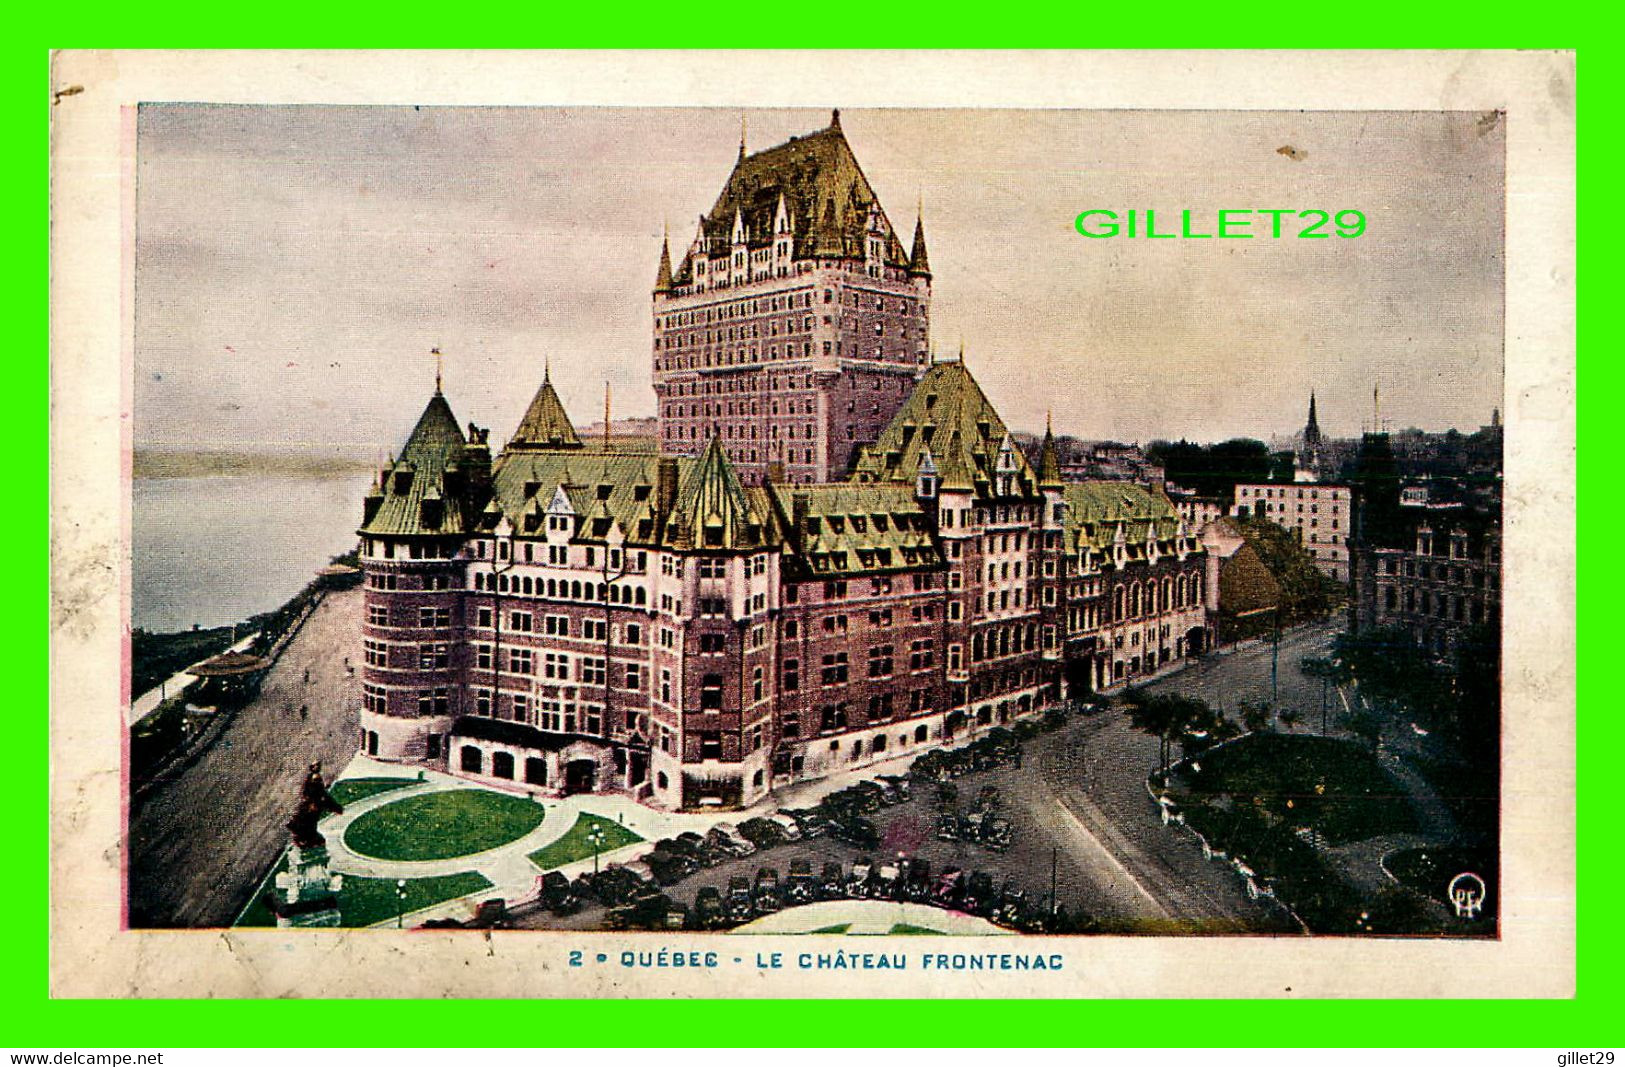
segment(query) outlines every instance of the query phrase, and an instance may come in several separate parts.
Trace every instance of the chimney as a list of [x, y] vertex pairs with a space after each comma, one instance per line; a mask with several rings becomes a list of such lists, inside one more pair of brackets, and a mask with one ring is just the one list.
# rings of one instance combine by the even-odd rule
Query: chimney
[[678, 486], [678, 462], [676, 456], [659, 456], [657, 475], [656, 500], [656, 511], [662, 523], [674, 508]]
[[806, 522], [810, 501], [809, 494], [804, 491], [797, 491], [792, 494], [792, 509], [791, 518], [793, 529], [793, 543], [799, 546], [805, 537], [806, 529]]

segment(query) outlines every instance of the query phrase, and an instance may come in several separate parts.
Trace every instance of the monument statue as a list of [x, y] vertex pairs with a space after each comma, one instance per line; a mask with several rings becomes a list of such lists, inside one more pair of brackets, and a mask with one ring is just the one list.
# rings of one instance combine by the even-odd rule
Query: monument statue
[[323, 815], [329, 813], [342, 813], [344, 809], [328, 792], [321, 775], [321, 762], [317, 761], [311, 764], [302, 789], [298, 806], [288, 825], [295, 846], [306, 849], [324, 847], [326, 838], [317, 830], [317, 824]]

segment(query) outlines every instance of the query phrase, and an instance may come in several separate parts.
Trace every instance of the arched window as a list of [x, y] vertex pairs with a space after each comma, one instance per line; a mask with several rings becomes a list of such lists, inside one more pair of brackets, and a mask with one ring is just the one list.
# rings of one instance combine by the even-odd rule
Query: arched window
[[1137, 581], [1132, 587], [1130, 595], [1130, 617], [1139, 617], [1142, 612], [1142, 585]]
[[669, 786], [669, 782], [667, 774], [663, 771], [657, 773], [657, 787], [661, 790], [666, 790]]
[[468, 773], [481, 773], [483, 769], [483, 753], [478, 747], [471, 745], [464, 745], [461, 750], [460, 757], [460, 766], [462, 771]]
[[1124, 592], [1123, 587], [1119, 586], [1114, 589], [1113, 604], [1113, 615], [1114, 619], [1120, 619], [1124, 617]]
[[515, 764], [514, 757], [510, 752], [498, 752], [493, 754], [491, 771], [492, 776], [511, 780], [514, 776]]
[[545, 760], [537, 757], [528, 757], [525, 762], [525, 780], [527, 784], [540, 785], [547, 785], [547, 772]]
[[973, 636], [973, 646], [972, 657], [973, 661], [980, 661], [983, 657], [984, 641], [983, 634], [978, 633]]
[[570, 584], [570, 593], [569, 595], [571, 599], [581, 599], [581, 583], [578, 581], [572, 581]]
[[635, 588], [635, 603], [640, 606], [646, 605], [646, 592], [644, 588], [640, 586]]

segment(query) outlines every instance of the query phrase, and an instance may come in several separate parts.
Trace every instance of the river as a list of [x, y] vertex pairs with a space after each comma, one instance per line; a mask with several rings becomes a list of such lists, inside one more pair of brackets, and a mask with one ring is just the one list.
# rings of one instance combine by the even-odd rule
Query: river
[[140, 478], [133, 482], [131, 626], [158, 632], [227, 625], [276, 608], [296, 593], [333, 557], [352, 549], [371, 472], [359, 470], [338, 474], [268, 474]]

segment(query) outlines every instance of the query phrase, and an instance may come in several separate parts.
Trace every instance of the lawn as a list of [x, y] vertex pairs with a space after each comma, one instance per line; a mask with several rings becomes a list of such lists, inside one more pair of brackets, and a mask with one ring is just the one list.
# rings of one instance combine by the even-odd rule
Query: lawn
[[349, 805], [371, 796], [417, 784], [417, 779], [397, 778], [372, 777], [342, 780], [335, 783], [329, 790], [333, 798], [341, 805]]
[[417, 795], [398, 800], [362, 814], [351, 823], [344, 835], [345, 844], [358, 854], [379, 859], [416, 861], [444, 859], [487, 851], [525, 836], [543, 821], [544, 807], [531, 800], [479, 789], [458, 789]]
[[[401, 909], [394, 880], [345, 876], [338, 898], [344, 927], [363, 927], [398, 916]], [[407, 880], [405, 911], [409, 912], [490, 888], [491, 883], [477, 872], [463, 872], [451, 875]], [[255, 897], [236, 924], [240, 927], [274, 927], [277, 919], [263, 901], [264, 893], [275, 885], [275, 876], [287, 868], [285, 854], [256, 893]]]
[[1288, 828], [1305, 827], [1319, 832], [1332, 845], [1415, 829], [1415, 821], [1406, 792], [1377, 762], [1367, 749], [1355, 742], [1320, 737], [1257, 733], [1202, 755], [1197, 762], [1201, 770], [1183, 769], [1172, 782], [1175, 791], [1185, 795], [1186, 802], [1237, 813], [1248, 809]]
[[599, 848], [600, 855], [643, 840], [641, 836], [608, 818], [583, 813], [563, 836], [529, 855], [531, 862], [544, 871], [552, 870], [570, 863], [589, 858], [593, 855], [593, 845], [586, 837], [593, 824], [603, 827], [604, 839]]
[[889, 930], [890, 935], [941, 935], [942, 931], [935, 929], [907, 923], [896, 923]]

